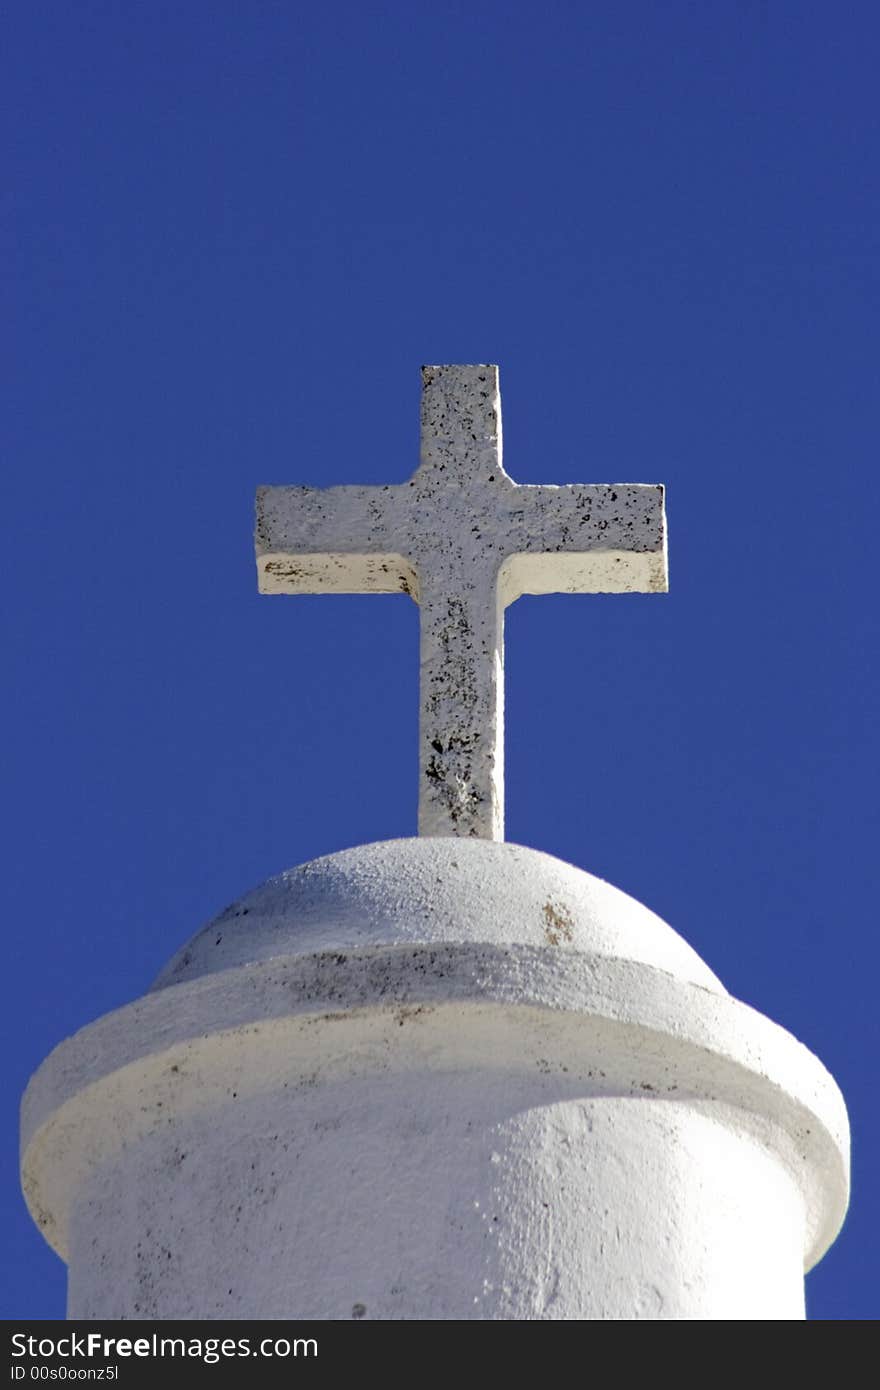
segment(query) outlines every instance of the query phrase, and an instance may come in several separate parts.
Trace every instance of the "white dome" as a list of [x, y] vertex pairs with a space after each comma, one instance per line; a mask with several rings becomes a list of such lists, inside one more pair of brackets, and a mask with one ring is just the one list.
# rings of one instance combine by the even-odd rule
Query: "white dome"
[[245, 964], [277, 957], [396, 944], [468, 943], [525, 944], [619, 958], [649, 965], [722, 994], [725, 988], [690, 946], [657, 915], [612, 885], [549, 855], [516, 845], [475, 839], [423, 838], [372, 843], [322, 857], [276, 876], [234, 903], [192, 938], [159, 974], [154, 990]]

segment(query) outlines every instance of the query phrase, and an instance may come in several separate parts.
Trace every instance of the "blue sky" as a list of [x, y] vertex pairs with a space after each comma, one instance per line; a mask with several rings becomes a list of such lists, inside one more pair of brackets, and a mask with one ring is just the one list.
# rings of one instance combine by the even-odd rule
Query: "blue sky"
[[877, 684], [878, 10], [869, 3], [558, 3], [189, 3], [11, 0], [1, 73], [6, 115], [4, 510], [6, 894], [2, 1316], [62, 1317], [65, 1272], [33, 1228], [18, 1191], [17, 1102], [31, 1071], [63, 1036], [141, 993], [180, 943], [230, 900], [282, 868], [352, 844], [415, 833], [418, 610], [407, 597], [258, 598], [252, 552], [253, 491], [258, 483], [402, 482], [417, 464], [420, 363], [500, 362], [507, 471], [519, 482], [663, 481], [668, 487], [670, 595], [523, 598], [507, 612], [507, 834], [613, 881], [660, 913], [698, 949], [732, 992], [796, 1033], [837, 1076], [854, 1128], [854, 1200], [843, 1236], [806, 1283], [812, 1318], [876, 1318], [876, 1049]]

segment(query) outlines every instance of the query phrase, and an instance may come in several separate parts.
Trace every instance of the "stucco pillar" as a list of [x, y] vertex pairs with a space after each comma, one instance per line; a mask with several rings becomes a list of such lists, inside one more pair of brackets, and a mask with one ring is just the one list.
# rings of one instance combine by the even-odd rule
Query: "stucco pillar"
[[600, 880], [539, 852], [481, 840], [423, 839], [369, 845], [326, 857], [271, 880], [222, 914], [171, 961], [147, 996], [83, 1029], [53, 1052], [32, 1080], [23, 1107], [23, 1183], [35, 1219], [70, 1267], [69, 1314], [73, 1318], [474, 1319], [803, 1318], [803, 1275], [833, 1240], [846, 1211], [848, 1168], [846, 1112], [838, 1088], [817, 1059], [785, 1031], [733, 998], [682, 939], [650, 911]]

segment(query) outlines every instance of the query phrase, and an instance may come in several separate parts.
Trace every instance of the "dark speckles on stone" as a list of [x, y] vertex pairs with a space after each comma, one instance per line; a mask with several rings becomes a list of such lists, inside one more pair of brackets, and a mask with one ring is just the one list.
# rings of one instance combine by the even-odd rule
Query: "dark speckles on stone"
[[352, 1319], [361, 1319], [365, 1317], [367, 1312], [367, 1307], [363, 1303], [357, 1302], [352, 1305], [351, 1316]]

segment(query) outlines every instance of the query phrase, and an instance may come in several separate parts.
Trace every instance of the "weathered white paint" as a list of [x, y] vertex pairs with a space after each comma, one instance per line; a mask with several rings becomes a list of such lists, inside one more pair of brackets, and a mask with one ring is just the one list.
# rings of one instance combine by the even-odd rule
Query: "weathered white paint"
[[23, 1175], [28, 1202], [45, 1235], [70, 1262], [70, 1316], [84, 1318], [787, 1318], [803, 1316], [803, 1270], [820, 1257], [840, 1226], [847, 1199], [847, 1127], [842, 1098], [822, 1065], [787, 1033], [731, 997], [672, 930], [625, 895], [547, 856], [510, 845], [435, 839], [361, 847], [280, 876], [226, 911], [170, 964], [146, 997], [88, 1027], [55, 1050], [31, 1082], [23, 1108]]
[[581, 952], [642, 962], [722, 993], [725, 988], [687, 942], [653, 912], [617, 888], [546, 853], [506, 843], [501, 854], [490, 841], [435, 839], [378, 842], [325, 856], [276, 876], [240, 899], [196, 935], [162, 971], [153, 989], [284, 954], [298, 955], [397, 944], [445, 945], [476, 940], [501, 945], [570, 946]]
[[408, 483], [376, 487], [270, 487], [258, 489], [256, 547], [261, 593], [365, 592], [410, 594], [421, 606], [421, 639], [419, 834], [430, 836], [472, 836], [503, 840], [503, 609], [523, 593], [666, 591], [667, 583], [663, 488], [659, 485], [519, 486], [504, 472], [498, 368], [489, 364], [422, 368], [421, 463]]

